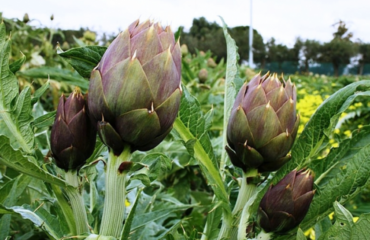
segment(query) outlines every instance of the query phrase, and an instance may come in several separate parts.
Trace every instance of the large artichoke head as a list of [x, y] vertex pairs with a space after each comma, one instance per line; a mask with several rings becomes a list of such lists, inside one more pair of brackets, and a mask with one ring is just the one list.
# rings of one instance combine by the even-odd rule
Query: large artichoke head
[[96, 138], [96, 130], [88, 116], [85, 98], [77, 87], [71, 95], [66, 100], [63, 94], [59, 101], [54, 124], [52, 128], [50, 142], [52, 154], [57, 166], [67, 171], [72, 170], [77, 170], [85, 164], [86, 160], [90, 157], [94, 150]]
[[102, 140], [115, 154], [119, 154], [125, 146], [129, 145], [132, 151], [139, 150], [144, 151], [152, 149], [160, 143], [170, 131], [178, 112], [182, 90], [180, 86], [181, 74], [181, 53], [179, 42], [175, 40], [174, 35], [169, 26], [162, 28], [159, 23], [153, 23], [149, 21], [139, 24], [139, 21], [135, 21], [125, 31], [120, 33], [108, 48], [97, 67], [92, 71], [89, 89], [89, 109], [97, 124], [98, 132]]
[[313, 184], [314, 180], [309, 170], [293, 170], [274, 186], [271, 185], [269, 189], [261, 200], [258, 212], [258, 224], [267, 232], [273, 232], [280, 233], [288, 231], [296, 227], [304, 218], [308, 210], [314, 195]]
[[297, 133], [299, 122], [299, 115], [296, 114], [296, 89], [290, 80], [281, 82], [275, 73], [271, 76], [267, 74], [261, 77], [258, 73], [249, 83], [242, 86], [236, 98], [227, 127], [227, 137], [228, 145], [226, 149], [232, 163], [236, 166], [242, 168], [245, 172], [249, 169], [257, 169], [261, 172], [270, 171], [274, 171], [280, 168], [290, 157], [287, 155], [291, 148]]

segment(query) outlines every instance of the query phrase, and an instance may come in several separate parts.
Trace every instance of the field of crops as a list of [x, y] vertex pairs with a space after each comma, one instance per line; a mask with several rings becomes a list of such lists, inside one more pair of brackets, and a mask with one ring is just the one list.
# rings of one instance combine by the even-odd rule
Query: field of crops
[[[122, 86], [122, 91], [111, 97], [103, 97], [96, 79], [105, 78], [113, 67], [106, 67], [115, 59], [112, 40], [98, 41], [93, 32], [85, 31], [80, 38], [74, 37], [73, 42], [61, 41], [59, 45], [54, 43], [56, 38], [66, 39], [62, 31], [48, 28], [34, 28], [18, 20], [4, 19], [0, 28], [0, 239], [24, 240], [31, 239], [283, 239], [366, 239], [369, 233], [370, 215], [370, 125], [370, 79], [366, 76], [349, 76], [331, 77], [313, 74], [278, 76], [238, 65], [237, 46], [224, 27], [224, 32], [228, 49], [228, 58], [217, 61], [211, 52], [198, 51], [193, 55], [178, 40], [163, 51], [167, 62], [170, 55], [174, 64], [167, 68], [143, 68], [148, 79], [158, 79], [159, 90], [144, 91], [146, 86], [138, 83], [142, 75], [140, 68], [132, 68], [117, 77], [128, 84], [109, 85], [112, 92]], [[286, 110], [294, 119], [283, 132], [285, 138], [269, 149], [257, 146], [258, 138], [268, 138], [274, 128], [292, 120], [277, 113], [279, 123], [263, 114], [255, 116], [253, 110], [246, 114], [253, 137], [240, 144], [232, 141], [245, 131], [237, 113], [245, 102], [261, 99], [258, 94], [233, 108], [236, 96], [244, 83], [251, 83], [245, 90], [260, 89], [264, 80], [277, 80], [280, 92], [285, 91], [296, 110]], [[158, 112], [159, 131], [155, 120], [144, 120], [137, 113], [133, 122], [121, 119], [124, 114], [109, 118], [122, 108], [138, 111], [139, 101], [156, 92], [160, 92], [143, 112]], [[127, 60], [130, 67], [143, 59], [140, 50], [153, 45], [141, 46], [132, 39], [132, 44], [138, 44]], [[181, 69], [181, 86], [177, 85], [167, 94], [170, 84], [166, 76], [174, 72], [174, 68]], [[271, 155], [277, 154], [289, 138], [293, 139], [286, 152], [275, 158], [283, 164], [268, 163]], [[87, 103], [76, 112], [75, 100], [88, 92]], [[283, 178], [287, 183], [281, 193], [271, 186], [277, 184]], [[87, 115], [74, 126], [71, 119], [82, 113]], [[80, 131], [71, 144], [66, 132]], [[65, 150], [72, 146], [80, 149], [66, 157]], [[263, 75], [262, 79], [257, 87], [253, 87], [251, 80]], [[89, 120], [102, 117], [96, 126], [90, 127]], [[269, 100], [265, 108], [279, 104], [279, 100]], [[260, 132], [253, 130], [252, 122], [257, 122]], [[275, 209], [265, 210], [264, 201]], [[64, 117], [68, 127], [58, 124]], [[165, 98], [163, 103], [157, 104], [158, 98]], [[293, 172], [293, 180], [285, 178]], [[231, 162], [234, 151], [238, 157]], [[312, 196], [300, 200], [306, 193]], [[288, 86], [297, 93], [289, 93]], [[298, 187], [293, 188], [295, 177]], [[225, 146], [231, 149], [228, 156]], [[93, 77], [97, 70], [100, 77]], [[306, 180], [300, 180], [303, 173]], [[248, 159], [258, 162], [249, 163]], [[177, 101], [180, 105], [177, 113]], [[116, 126], [119, 137], [114, 130]]]

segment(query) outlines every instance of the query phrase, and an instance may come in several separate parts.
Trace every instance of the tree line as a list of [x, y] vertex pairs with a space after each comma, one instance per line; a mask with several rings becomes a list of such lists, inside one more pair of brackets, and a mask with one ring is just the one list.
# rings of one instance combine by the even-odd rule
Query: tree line
[[[362, 75], [365, 64], [370, 64], [370, 44], [359, 41], [353, 41], [353, 35], [342, 20], [335, 24], [336, 29], [331, 40], [323, 43], [312, 39], [305, 39], [297, 38], [293, 47], [289, 47], [283, 44], [277, 43], [273, 37], [265, 42], [262, 36], [257, 30], [253, 29], [253, 61], [259, 68], [264, 69], [266, 65], [273, 63], [277, 63], [280, 69], [285, 61], [293, 64], [300, 73], [308, 73], [310, 70], [310, 65], [317, 63], [331, 63], [334, 75], [338, 77], [340, 66], [349, 64], [354, 58], [357, 59], [357, 74]], [[191, 53], [195, 53], [196, 49], [206, 51], [210, 50], [217, 58], [217, 60], [226, 59], [227, 54], [225, 41], [222, 28], [215, 22], [208, 22], [203, 16], [197, 19], [194, 19], [189, 32], [182, 31], [181, 36], [181, 43], [186, 45]], [[240, 57], [240, 61], [247, 61], [249, 57], [249, 26], [237, 26], [239, 27], [229, 28], [229, 32], [236, 42], [236, 45], [239, 47], [238, 52]]]

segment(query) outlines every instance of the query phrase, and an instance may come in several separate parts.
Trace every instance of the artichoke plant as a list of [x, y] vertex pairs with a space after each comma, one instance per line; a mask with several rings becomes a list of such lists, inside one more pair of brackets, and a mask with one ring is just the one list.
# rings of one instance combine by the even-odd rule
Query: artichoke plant
[[232, 163], [236, 166], [242, 168], [245, 172], [249, 169], [257, 169], [261, 172], [270, 171], [276, 171], [291, 157], [287, 155], [291, 148], [297, 133], [299, 122], [299, 115], [296, 114], [296, 89], [290, 80], [281, 82], [275, 73], [271, 77], [268, 73], [262, 77], [259, 73], [247, 84], [243, 85], [238, 94], [232, 109], [227, 129], [227, 137], [228, 145], [226, 149]]
[[85, 99], [77, 87], [71, 95], [66, 99], [63, 94], [60, 98], [57, 110], [54, 124], [52, 128], [50, 141], [52, 154], [57, 166], [67, 171], [72, 170], [77, 170], [85, 164], [86, 160], [90, 157], [94, 150], [96, 138], [96, 130], [91, 121], [88, 115]]
[[139, 150], [144, 151], [152, 149], [160, 143], [170, 131], [178, 112], [182, 90], [180, 86], [181, 74], [181, 53], [179, 42], [175, 40], [174, 35], [169, 26], [163, 29], [159, 23], [153, 23], [149, 21], [139, 24], [138, 20], [129, 26], [127, 30], [119, 34], [106, 51], [99, 64], [91, 73], [89, 92], [89, 108], [93, 118], [96, 122], [98, 132], [103, 142], [116, 154], [120, 154], [126, 145], [130, 146], [131, 151]]
[[303, 220], [308, 210], [314, 195], [313, 184], [314, 180], [309, 170], [303, 170], [298, 171], [294, 170], [287, 175], [278, 183], [274, 186], [271, 185], [261, 201], [258, 212], [258, 223], [263, 230], [267, 232], [271, 232], [280, 233], [285, 232], [294, 228]]

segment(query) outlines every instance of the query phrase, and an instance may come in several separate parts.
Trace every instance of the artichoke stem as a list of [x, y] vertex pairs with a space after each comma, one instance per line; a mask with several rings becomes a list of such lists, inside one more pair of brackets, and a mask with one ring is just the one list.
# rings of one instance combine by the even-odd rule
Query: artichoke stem
[[247, 183], [247, 178], [256, 177], [258, 173], [257, 169], [252, 169], [246, 172], [243, 172], [243, 175], [241, 179], [241, 185], [236, 203], [232, 212], [232, 225], [230, 226], [224, 222], [223, 223], [219, 234], [218, 239], [236, 239], [238, 232], [238, 226], [245, 229], [248, 227], [241, 223], [240, 218], [242, 214], [242, 211], [245, 206], [247, 202], [256, 192], [256, 183]]
[[241, 180], [241, 185], [236, 203], [232, 212], [233, 215], [240, 213], [241, 211], [244, 207], [246, 203], [253, 194], [255, 194], [256, 187], [256, 183], [247, 183], [247, 178], [257, 177], [258, 173], [257, 169], [252, 169], [246, 172], [243, 172], [243, 176]]
[[124, 215], [125, 211], [126, 185], [126, 177], [127, 173], [125, 172], [120, 173], [118, 170], [122, 162], [128, 161], [131, 155], [130, 147], [126, 146], [123, 151], [119, 156], [115, 156], [112, 150], [109, 151], [109, 159], [107, 163], [107, 166], [105, 178], [105, 194], [104, 207], [100, 230], [100, 235], [111, 236], [119, 238], [123, 228]]
[[78, 235], [82, 234], [83, 233], [88, 233], [89, 231], [87, 216], [85, 207], [84, 202], [82, 196], [79, 191], [78, 187], [79, 187], [77, 172], [76, 170], [70, 170], [66, 172], [65, 173], [65, 178], [66, 182], [73, 186], [75, 188], [66, 188], [66, 192], [72, 207], [74, 219], [75, 219], [76, 227], [76, 231]]

